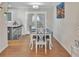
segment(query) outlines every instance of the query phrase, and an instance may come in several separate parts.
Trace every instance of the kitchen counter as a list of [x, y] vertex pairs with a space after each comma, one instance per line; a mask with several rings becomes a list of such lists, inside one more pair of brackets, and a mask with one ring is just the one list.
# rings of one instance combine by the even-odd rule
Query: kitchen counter
[[10, 25], [7, 27], [17, 28], [18, 27], [22, 27], [22, 25]]
[[9, 26], [8, 29], [9, 33], [8, 34], [8, 39], [11, 40], [19, 39], [19, 37], [23, 36], [21, 35], [22, 33], [22, 25], [18, 25], [20, 26]]
[[23, 25], [21, 24], [17, 24], [19, 23], [14, 24], [15, 21], [8, 21], [7, 23], [7, 27], [21, 27]]

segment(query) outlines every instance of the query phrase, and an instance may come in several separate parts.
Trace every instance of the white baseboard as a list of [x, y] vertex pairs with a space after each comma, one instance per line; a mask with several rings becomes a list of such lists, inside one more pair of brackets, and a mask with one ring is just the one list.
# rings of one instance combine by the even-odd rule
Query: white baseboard
[[71, 56], [71, 51], [69, 51], [61, 41], [54, 35], [53, 36], [59, 43]]

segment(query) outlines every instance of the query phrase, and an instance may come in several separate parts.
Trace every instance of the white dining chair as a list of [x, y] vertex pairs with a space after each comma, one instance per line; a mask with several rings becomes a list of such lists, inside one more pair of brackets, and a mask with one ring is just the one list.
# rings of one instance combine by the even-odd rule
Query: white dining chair
[[36, 40], [36, 34], [30, 34], [31, 40], [30, 39], [30, 43], [31, 51], [33, 49], [35, 40]]
[[38, 46], [41, 46], [39, 45], [44, 46], [45, 46], [45, 55], [47, 52], [47, 43], [46, 36], [44, 31], [43, 30], [42, 32], [43, 28], [39, 29], [37, 29], [37, 33], [36, 40], [36, 53], [37, 55]]
[[51, 51], [53, 44], [52, 46], [52, 41], [51, 34], [50, 33], [46, 33], [46, 39], [49, 43], [49, 48]]
[[36, 28], [33, 32], [31, 28], [30, 35], [30, 45], [31, 51], [33, 49], [35, 40], [36, 40], [36, 34], [37, 36]]

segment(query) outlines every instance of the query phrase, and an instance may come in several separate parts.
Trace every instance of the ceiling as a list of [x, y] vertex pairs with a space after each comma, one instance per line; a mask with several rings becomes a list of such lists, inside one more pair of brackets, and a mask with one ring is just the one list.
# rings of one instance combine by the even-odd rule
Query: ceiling
[[[8, 2], [8, 7], [12, 7], [15, 8], [13, 7], [18, 8], [24, 8], [22, 7], [27, 8], [32, 8], [33, 5], [28, 2]], [[41, 8], [43, 8], [41, 7], [45, 8], [51, 7], [57, 4], [59, 2], [40, 2], [42, 3], [38, 6]]]

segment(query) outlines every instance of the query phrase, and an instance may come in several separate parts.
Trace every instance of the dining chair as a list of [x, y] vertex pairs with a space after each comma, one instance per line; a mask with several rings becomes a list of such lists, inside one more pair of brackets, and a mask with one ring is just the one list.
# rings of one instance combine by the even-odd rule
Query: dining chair
[[[45, 33], [44, 28], [40, 28], [42, 29], [38, 28], [37, 30], [36, 41], [35, 48], [36, 46], [36, 53], [37, 55], [38, 46], [41, 46], [39, 45], [44, 46], [46, 47], [44, 47], [45, 51], [45, 55], [47, 52], [47, 42]], [[44, 37], [45, 37], [45, 38], [44, 39]]]
[[34, 30], [35, 29], [31, 29], [30, 34], [30, 39], [31, 37], [30, 41], [30, 45], [31, 51], [33, 49], [35, 40], [36, 40], [36, 36], [37, 34], [36, 29]]
[[46, 33], [46, 39], [49, 43], [49, 48], [51, 51], [53, 44], [52, 46], [52, 41], [51, 34], [50, 33]]

